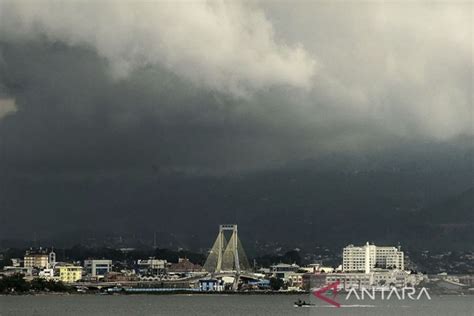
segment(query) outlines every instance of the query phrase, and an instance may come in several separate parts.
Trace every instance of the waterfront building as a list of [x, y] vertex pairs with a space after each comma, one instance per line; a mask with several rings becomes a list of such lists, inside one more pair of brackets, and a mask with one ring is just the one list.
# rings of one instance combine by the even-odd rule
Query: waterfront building
[[39, 271], [38, 276], [40, 278], [42, 278], [48, 280], [55, 280], [55, 275], [54, 270], [53, 268], [49, 268], [47, 269], [43, 269]]
[[80, 266], [68, 265], [64, 265], [66, 266], [60, 266], [58, 267], [59, 273], [59, 280], [62, 282], [66, 283], [70, 283], [75, 282], [81, 279], [82, 279], [82, 274], [83, 268]]
[[416, 286], [422, 281], [424, 275], [418, 274], [412, 274], [408, 271], [393, 269], [375, 269], [369, 273], [359, 272], [331, 273], [326, 275], [326, 285], [338, 281], [340, 282], [339, 287], [347, 290], [351, 288], [359, 289], [364, 288], [387, 288], [396, 287], [398, 288]]
[[139, 280], [138, 276], [133, 272], [135, 271], [124, 271], [120, 272], [110, 272], [104, 277], [103, 281], [108, 282], [116, 282], [133, 281], [137, 281]]
[[374, 245], [370, 245], [368, 242], [363, 246], [359, 246], [349, 245], [343, 249], [343, 272], [361, 272], [370, 273], [371, 270], [375, 268], [382, 268], [387, 269], [387, 268], [403, 270], [404, 268], [404, 254], [400, 249], [392, 246], [388, 247], [382, 247]]
[[474, 275], [470, 274], [472, 275], [459, 275], [458, 278], [458, 282], [462, 283], [463, 284], [467, 285], [471, 288], [474, 288]]
[[24, 267], [27, 267], [41, 269], [53, 268], [56, 261], [56, 254], [52, 251], [48, 253], [47, 249], [40, 248], [36, 250], [31, 249], [26, 251], [24, 256], [23, 263]]
[[9, 276], [17, 274], [21, 274], [25, 276], [27, 278], [32, 278], [33, 276], [33, 268], [31, 267], [11, 266], [5, 266], [1, 272], [0, 271], [0, 275], [5, 276]]
[[276, 265], [272, 265], [270, 268], [271, 274], [272, 272], [272, 277], [279, 278], [285, 281], [286, 283], [289, 279], [290, 275], [294, 275], [294, 272], [298, 271], [300, 267], [298, 265], [294, 264], [292, 264], [280, 263]]
[[310, 291], [313, 289], [321, 288], [325, 286], [326, 284], [326, 274], [324, 273], [304, 273], [302, 277], [302, 283], [301, 288], [306, 291]]
[[293, 272], [287, 275], [287, 281], [289, 286], [291, 287], [298, 288], [302, 288], [303, 284], [303, 277], [304, 273]]
[[84, 260], [84, 266], [86, 273], [94, 278], [103, 278], [107, 273], [111, 271], [112, 267], [112, 260], [102, 259], [87, 259], [89, 260]]
[[24, 267], [27, 268], [36, 268], [40, 269], [49, 268], [49, 259], [48, 255], [46, 251], [40, 248], [39, 250], [27, 250], [24, 256]]
[[322, 264], [316, 263], [312, 263], [314, 264], [308, 264], [307, 266], [301, 267], [300, 266], [300, 270], [304, 271], [307, 273], [330, 273], [334, 272], [334, 268], [325, 266], [320, 265]]
[[200, 291], [224, 291], [224, 281], [219, 279], [202, 279], [200, 280], [199, 281], [199, 287]]
[[167, 260], [157, 259], [153, 258], [155, 257], [150, 257], [149, 259], [137, 260], [137, 269], [139, 274], [144, 275], [156, 275], [164, 273], [166, 270], [167, 264]]
[[177, 263], [172, 263], [169, 267], [168, 271], [174, 273], [184, 273], [197, 272], [201, 272], [203, 268], [202, 267], [201, 265], [192, 263], [189, 259], [185, 258], [179, 258]]
[[245, 287], [250, 290], [268, 290], [272, 287], [270, 285], [270, 280], [264, 279], [260, 279], [256, 280], [249, 280]]
[[12, 258], [10, 259], [11, 263], [11, 266], [14, 267], [18, 267], [22, 266], [23, 260], [19, 258]]
[[271, 275], [271, 269], [269, 268], [262, 267], [260, 268], [259, 268], [256, 272], [263, 275], [269, 275], [267, 276]]
[[358, 289], [365, 288], [370, 288], [372, 285], [372, 275], [365, 273], [359, 273], [334, 273], [326, 275], [326, 283], [329, 284], [339, 281], [339, 289], [346, 289], [354, 288]]

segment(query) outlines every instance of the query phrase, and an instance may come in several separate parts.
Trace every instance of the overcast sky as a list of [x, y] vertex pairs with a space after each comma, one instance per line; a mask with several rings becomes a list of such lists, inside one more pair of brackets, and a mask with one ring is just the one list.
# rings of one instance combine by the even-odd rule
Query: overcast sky
[[406, 152], [422, 144], [445, 144], [473, 137], [473, 3], [469, 1], [210, 1], [147, 2], [135, 1], [0, 1], [0, 107], [1, 169], [18, 176], [41, 173], [45, 177], [72, 177], [83, 174], [117, 174], [130, 170], [145, 170], [216, 173], [231, 171], [236, 172], [276, 167], [335, 153], [366, 153], [381, 150]]
[[282, 161], [307, 158], [326, 150], [352, 150], [385, 144], [391, 141], [445, 141], [462, 134], [472, 135], [473, 6], [471, 2], [435, 3], [431, 1], [413, 2], [277, 2], [199, 2], [73, 1], [2, 1], [0, 5], [0, 114], [3, 131], [9, 134], [4, 144], [15, 160], [54, 159], [76, 159], [60, 151], [77, 150], [78, 155], [89, 148], [101, 156], [111, 154], [136, 158], [137, 154], [155, 155], [157, 162], [192, 168], [219, 160], [229, 167], [261, 164], [262, 160]]

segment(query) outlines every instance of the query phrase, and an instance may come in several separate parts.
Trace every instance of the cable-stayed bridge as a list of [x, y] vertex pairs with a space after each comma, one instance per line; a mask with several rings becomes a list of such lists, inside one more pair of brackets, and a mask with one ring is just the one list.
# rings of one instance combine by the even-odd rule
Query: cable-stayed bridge
[[[203, 268], [208, 272], [214, 275], [217, 274], [229, 274], [233, 273], [239, 275], [243, 272], [250, 271], [250, 266], [246, 255], [238, 235], [238, 227], [234, 224], [225, 224], [219, 226], [219, 232]], [[231, 232], [229, 241], [225, 235], [227, 233]]]

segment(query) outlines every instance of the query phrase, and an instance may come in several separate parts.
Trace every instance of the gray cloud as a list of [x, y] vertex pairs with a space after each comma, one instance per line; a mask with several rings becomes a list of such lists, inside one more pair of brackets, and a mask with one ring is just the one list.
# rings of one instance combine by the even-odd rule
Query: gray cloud
[[473, 81], [473, 22], [473, 8], [471, 2], [435, 3], [428, 1], [386, 3], [388, 2], [347, 2], [300, 2], [291, 6], [281, 3], [262, 2], [269, 19], [275, 23], [276, 34], [290, 42], [301, 41], [310, 54], [317, 54], [321, 67], [314, 78], [315, 86], [311, 93], [311, 99], [335, 106], [333, 111], [347, 111], [348, 115], [357, 113], [379, 122], [382, 129], [403, 137], [425, 137], [445, 140], [460, 134], [473, 134], [473, 106], [472, 101]]
[[99, 1], [94, 3], [80, 2], [43, 1], [39, 2], [27, 1], [2, 1], [0, 9], [0, 23], [4, 36], [18, 38], [30, 38], [44, 34], [50, 41], [62, 41], [71, 45], [85, 45], [93, 47], [99, 55], [107, 58], [111, 65], [113, 74], [121, 79], [138, 67], [159, 64], [164, 66], [173, 72], [207, 88], [243, 95], [254, 90], [274, 85], [287, 85], [304, 88], [309, 88], [315, 69], [315, 61], [301, 46], [296, 44], [292, 47], [276, 41], [271, 23], [260, 9], [236, 2], [215, 1], [211, 2], [198, 1], [185, 3], [122, 1]]
[[17, 110], [17, 108], [14, 100], [9, 98], [1, 98], [0, 96], [0, 119], [8, 115], [16, 112]]
[[0, 1], [0, 105], [9, 112], [0, 119], [0, 231], [3, 236], [36, 232], [78, 231], [86, 227], [104, 232], [158, 230], [212, 232], [218, 222], [240, 222], [245, 229], [268, 233], [266, 227], [278, 229], [273, 236], [284, 239], [300, 237], [279, 235], [282, 226], [302, 232], [322, 232], [335, 221], [360, 220], [362, 232], [371, 231], [363, 225], [385, 229], [385, 223], [395, 223], [391, 215], [414, 211], [442, 197], [459, 193], [472, 185], [472, 28], [470, 4], [397, 3], [261, 2], [242, 5], [226, 2], [181, 4], [116, 2]]
[[[198, 2], [191, 5], [160, 3], [109, 2], [85, 3], [2, 1], [1, 5], [0, 32], [2, 62], [0, 62], [0, 87], [9, 98], [15, 98], [19, 111], [3, 120], [2, 127], [9, 135], [4, 143], [13, 162], [28, 164], [32, 161], [73, 166], [154, 164], [187, 170], [252, 169], [312, 158], [330, 152], [361, 152], [403, 144], [437, 141], [449, 141], [461, 135], [472, 135], [472, 62], [470, 13], [468, 4], [443, 5], [415, 4], [385, 4], [301, 3], [291, 4], [266, 2], [242, 5], [219, 2]], [[111, 69], [119, 78], [110, 75]]]

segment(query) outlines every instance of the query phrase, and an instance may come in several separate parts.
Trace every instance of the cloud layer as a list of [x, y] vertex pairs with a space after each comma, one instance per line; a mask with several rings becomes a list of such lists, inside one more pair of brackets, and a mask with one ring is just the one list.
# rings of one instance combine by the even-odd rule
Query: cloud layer
[[[267, 1], [241, 4], [234, 1], [197, 2], [67, 1], [0, 1], [0, 237], [24, 232], [29, 240], [32, 232], [75, 231], [85, 227], [104, 232], [169, 230], [189, 233], [198, 226], [197, 236], [223, 222], [245, 223], [248, 230], [263, 231], [253, 223], [266, 223], [281, 239], [300, 238], [278, 234], [282, 226], [298, 229], [310, 240], [316, 240], [304, 232], [322, 232], [327, 223], [320, 220], [323, 213], [331, 221], [361, 221], [360, 231], [371, 231], [364, 226], [378, 227], [383, 235], [387, 226], [372, 223], [374, 217], [393, 224], [392, 214], [411, 214], [430, 201], [463, 191], [472, 186], [473, 133], [472, 80], [472, 3], [411, 2]], [[58, 224], [53, 226], [43, 218], [52, 218]], [[291, 218], [290, 225], [278, 221]]]
[[0, 119], [8, 115], [16, 112], [17, 110], [17, 108], [14, 100], [9, 98], [1, 98], [0, 96]]
[[[235, 2], [122, 2], [7, 1], [0, 1], [0, 95], [15, 100], [18, 111], [2, 120], [4, 131], [10, 136], [3, 142], [12, 161], [28, 163], [58, 160], [57, 165], [112, 165], [111, 160], [122, 167], [131, 164], [151, 164], [189, 170], [247, 169], [277, 165], [316, 157], [328, 153], [365, 152], [407, 144], [411, 146], [428, 142], [450, 142], [464, 135], [473, 136], [472, 71], [472, 5], [468, 3], [443, 4], [417, 3], [366, 3], [298, 2], [293, 4], [266, 2], [240, 4]], [[85, 152], [94, 154], [76, 161]]]
[[333, 106], [335, 111], [346, 111], [347, 115], [354, 115], [354, 121], [359, 115], [378, 122], [383, 130], [405, 137], [446, 140], [461, 134], [473, 134], [473, 41], [473, 2], [441, 2], [421, 1], [375, 2], [332, 2], [299, 3], [290, 7], [284, 3], [278, 4], [263, 2], [267, 15], [275, 24], [276, 34], [290, 41], [302, 41], [310, 54], [316, 54], [322, 67], [315, 76], [315, 87], [312, 91], [312, 99]]
[[315, 71], [315, 61], [304, 49], [301, 45], [296, 44], [290, 47], [284, 43], [276, 41], [272, 25], [268, 20], [262, 10], [235, 2], [222, 1], [164, 2], [112, 1], [84, 2], [51, 1], [1, 1], [0, 6], [0, 27], [7, 36], [18, 38], [45, 36], [52, 41], [60, 41], [73, 45], [87, 45], [96, 49], [99, 55], [107, 58], [111, 65], [113, 74], [120, 78], [129, 74], [131, 70], [157, 64], [164, 65], [173, 72], [197, 84], [208, 88], [240, 95], [274, 85], [286, 85], [302, 88], [309, 88]]

